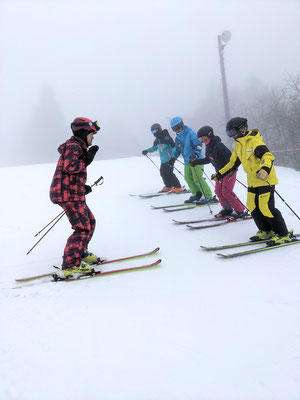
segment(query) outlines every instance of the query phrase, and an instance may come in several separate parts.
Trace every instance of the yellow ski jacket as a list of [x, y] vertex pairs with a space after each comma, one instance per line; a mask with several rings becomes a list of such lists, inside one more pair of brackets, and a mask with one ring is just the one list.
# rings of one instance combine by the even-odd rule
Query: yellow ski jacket
[[224, 176], [242, 164], [243, 168], [247, 175], [247, 181], [248, 187], [254, 187], [268, 186], [267, 182], [256, 178], [256, 173], [263, 168], [269, 173], [268, 182], [272, 185], [278, 184], [278, 181], [273, 164], [275, 158], [269, 151], [262, 139], [262, 137], [258, 130], [249, 131], [245, 136], [238, 138], [230, 159], [228, 163], [221, 169], [219, 171], [220, 177]]

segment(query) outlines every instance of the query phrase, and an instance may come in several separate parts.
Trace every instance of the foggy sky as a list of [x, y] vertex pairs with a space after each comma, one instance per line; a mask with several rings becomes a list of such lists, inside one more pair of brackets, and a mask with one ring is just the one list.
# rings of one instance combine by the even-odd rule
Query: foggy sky
[[[230, 30], [233, 36], [225, 49], [225, 63], [229, 97], [234, 88], [246, 86], [251, 79], [258, 79], [270, 85], [277, 85], [290, 74], [300, 73], [300, 0], [209, 1], [199, 0], [89, 0], [83, 1], [61, 0], [0, 0], [0, 117], [1, 121], [0, 132], [3, 151], [0, 160], [0, 166], [34, 162], [48, 162], [57, 160], [56, 147], [71, 135], [70, 123], [76, 116], [84, 116], [99, 121], [102, 128], [94, 143], [100, 146], [102, 158], [113, 158], [140, 154], [141, 150], [151, 145], [153, 139], [150, 130], [151, 123], [158, 122], [169, 129], [169, 119], [179, 114], [188, 125], [200, 104], [216, 101], [210, 95], [211, 90], [219, 91], [219, 102], [223, 104], [217, 38], [225, 30]], [[209, 120], [201, 125], [212, 124]], [[219, 120], [224, 115], [215, 115]], [[191, 126], [196, 130], [200, 126]]]

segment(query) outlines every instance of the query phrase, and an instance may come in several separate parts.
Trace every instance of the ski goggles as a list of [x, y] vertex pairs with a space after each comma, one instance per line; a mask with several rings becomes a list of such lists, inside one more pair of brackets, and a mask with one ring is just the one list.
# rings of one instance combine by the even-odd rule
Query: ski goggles
[[153, 135], [154, 134], [158, 133], [158, 129], [153, 129], [155, 130], [152, 130]]
[[239, 133], [239, 131], [235, 128], [231, 128], [233, 129], [226, 130], [226, 134], [230, 137], [232, 137]]
[[88, 122], [74, 123], [74, 121], [71, 125], [71, 127], [82, 128], [86, 129], [86, 128], [90, 127], [92, 129], [90, 130], [95, 130], [96, 132], [100, 130], [101, 128], [97, 120], [93, 122]]
[[182, 125], [177, 125], [175, 126], [171, 129], [175, 132], [177, 132], [181, 130], [182, 129]]

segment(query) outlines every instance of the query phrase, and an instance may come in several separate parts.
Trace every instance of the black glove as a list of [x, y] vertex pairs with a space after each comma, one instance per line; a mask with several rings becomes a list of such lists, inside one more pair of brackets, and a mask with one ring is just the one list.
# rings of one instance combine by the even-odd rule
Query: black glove
[[190, 161], [190, 165], [193, 167], [197, 165], [197, 160], [195, 159], [191, 159]]
[[99, 149], [99, 146], [95, 145], [91, 147], [90, 147], [87, 152], [87, 159], [86, 166], [88, 166], [93, 160], [95, 156], [95, 155]]
[[92, 193], [92, 189], [91, 186], [87, 185], [85, 185], [85, 193], [86, 195], [90, 193], [91, 191]]
[[197, 160], [199, 157], [197, 153], [193, 153], [190, 157], [190, 162], [193, 161]]
[[175, 163], [175, 158], [171, 158], [168, 163], [170, 167], [173, 167]]
[[143, 150], [142, 153], [145, 157], [146, 156], [148, 152], [147, 150]]

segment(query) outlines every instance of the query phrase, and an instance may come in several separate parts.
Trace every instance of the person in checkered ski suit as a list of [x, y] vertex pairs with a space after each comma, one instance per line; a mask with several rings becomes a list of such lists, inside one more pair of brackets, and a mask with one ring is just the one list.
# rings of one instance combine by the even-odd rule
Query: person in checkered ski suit
[[62, 266], [62, 270], [58, 272], [61, 278], [73, 277], [74, 274], [88, 274], [97, 268], [90, 265], [104, 261], [88, 251], [88, 245], [94, 233], [96, 222], [95, 218], [86, 203], [86, 195], [92, 191], [91, 187], [86, 185], [87, 175], [87, 167], [93, 160], [99, 148], [97, 145], [91, 146], [95, 135], [100, 129], [98, 122], [93, 122], [88, 118], [75, 118], [71, 125], [73, 136], [64, 143], [59, 146], [58, 151], [60, 155], [52, 181], [50, 191], [50, 199], [55, 204], [59, 204], [65, 212], [74, 231], [68, 239], [64, 250]]

